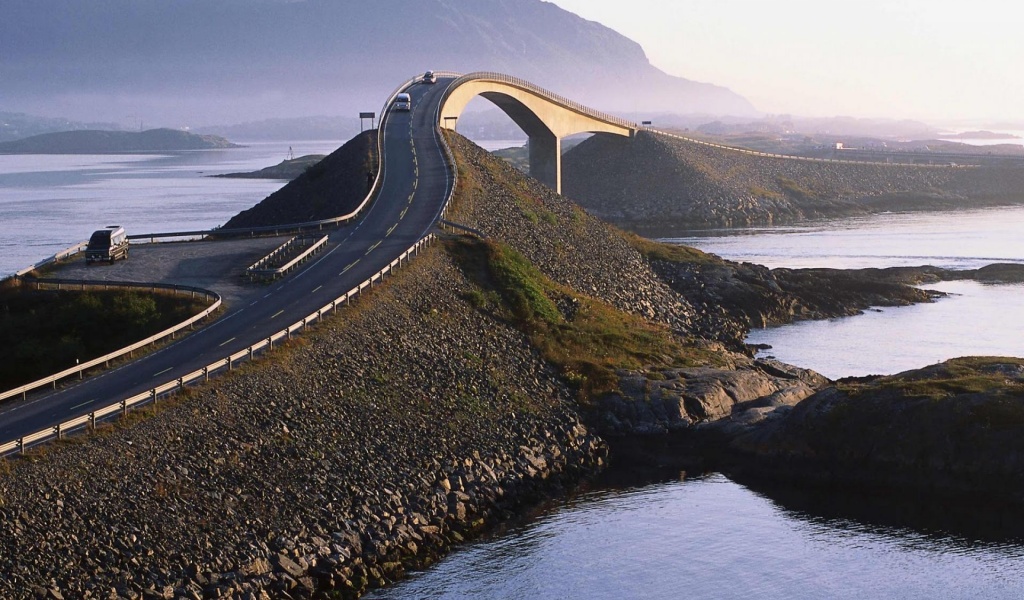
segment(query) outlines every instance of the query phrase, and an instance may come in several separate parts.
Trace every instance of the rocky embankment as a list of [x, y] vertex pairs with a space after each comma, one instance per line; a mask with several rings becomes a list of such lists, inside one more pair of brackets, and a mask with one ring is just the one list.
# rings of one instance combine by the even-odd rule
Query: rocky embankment
[[1024, 202], [1024, 168], [973, 168], [834, 163], [756, 156], [644, 132], [630, 139], [607, 135], [594, 136], [566, 153], [563, 160], [563, 193], [577, 201], [591, 213], [632, 230], [649, 235], [669, 235], [681, 228], [694, 228], [768, 225], [814, 218], [857, 215], [896, 210], [952, 209]]
[[748, 428], [731, 440], [727, 453], [731, 472], [740, 477], [780, 479], [875, 487], [915, 488], [1018, 501], [1024, 500], [1024, 482], [1020, 477], [1024, 463], [1024, 359], [998, 357], [957, 359], [892, 376], [844, 379], [797, 404], [787, 417], [756, 428]]
[[534, 352], [521, 334], [477, 310], [460, 295], [472, 285], [437, 246], [370, 297], [285, 350], [191, 393], [155, 414], [0, 465], [0, 597], [98, 598], [325, 597], [329, 592], [346, 598], [400, 576], [407, 566], [422, 566], [466, 536], [503, 518], [523, 502], [534, 502], [600, 467], [605, 446], [579, 422], [569, 388]]
[[239, 228], [269, 226], [312, 221], [331, 218], [346, 214], [354, 210], [365, 197], [369, 190], [368, 174], [376, 176], [376, 129], [360, 134], [326, 157], [303, 171], [297, 178], [252, 208], [241, 212], [226, 223], [223, 228]]

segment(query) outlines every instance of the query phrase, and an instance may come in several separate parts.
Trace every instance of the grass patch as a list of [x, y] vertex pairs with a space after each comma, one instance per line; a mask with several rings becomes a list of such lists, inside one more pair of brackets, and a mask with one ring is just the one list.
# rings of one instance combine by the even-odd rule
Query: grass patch
[[783, 195], [777, 191], [771, 190], [755, 185], [751, 185], [748, 189], [748, 191], [752, 196], [760, 198], [778, 199], [782, 199]]
[[814, 199], [816, 196], [812, 191], [804, 187], [794, 180], [784, 177], [779, 177], [775, 180], [786, 195], [801, 200], [805, 200]]
[[[547, 278], [523, 256], [508, 246], [493, 240], [483, 241], [460, 239], [447, 242], [448, 248], [465, 271], [487, 295], [491, 291], [496, 292], [501, 304], [496, 309], [498, 316], [505, 318], [526, 334], [544, 359], [558, 368], [567, 381], [577, 387], [583, 401], [618, 388], [617, 369], [637, 369], [648, 366], [667, 367], [706, 365], [711, 358], [706, 352], [684, 346], [666, 327], [653, 324], [640, 317], [620, 311], [600, 301], [580, 294]], [[558, 307], [560, 301], [574, 305], [571, 318], [565, 318]]]
[[709, 264], [724, 264], [723, 260], [715, 255], [703, 252], [695, 248], [687, 246], [657, 242], [633, 233], [623, 232], [622, 234], [628, 243], [642, 255], [649, 260], [659, 260], [680, 263]]
[[908, 397], [939, 399], [960, 395], [999, 392], [1001, 396], [1024, 396], [1024, 382], [1009, 380], [1006, 374], [1001, 370], [1001, 366], [1017, 367], [1024, 366], [1024, 359], [997, 357], [965, 357], [955, 359], [936, 365], [892, 376], [872, 378], [867, 384], [854, 379], [841, 385], [841, 389], [852, 396], [870, 394], [879, 390], [892, 391]]

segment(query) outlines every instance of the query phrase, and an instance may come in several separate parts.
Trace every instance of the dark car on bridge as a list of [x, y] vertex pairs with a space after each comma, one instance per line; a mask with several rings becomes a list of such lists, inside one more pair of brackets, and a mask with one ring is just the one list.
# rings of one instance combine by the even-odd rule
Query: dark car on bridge
[[436, 83], [436, 76], [433, 71], [426, 71], [422, 78], [422, 83], [432, 84]]

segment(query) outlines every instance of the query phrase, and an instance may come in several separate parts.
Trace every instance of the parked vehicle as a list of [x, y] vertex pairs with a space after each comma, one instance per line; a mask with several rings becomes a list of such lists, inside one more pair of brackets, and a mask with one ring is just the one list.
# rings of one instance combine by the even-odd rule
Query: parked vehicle
[[85, 253], [85, 260], [87, 265], [97, 261], [106, 261], [112, 264], [119, 259], [127, 259], [129, 251], [129, 242], [123, 227], [114, 225], [94, 232], [90, 238]]
[[401, 111], [411, 111], [411, 98], [410, 94], [406, 93], [401, 93], [396, 95], [393, 105], [394, 110]]

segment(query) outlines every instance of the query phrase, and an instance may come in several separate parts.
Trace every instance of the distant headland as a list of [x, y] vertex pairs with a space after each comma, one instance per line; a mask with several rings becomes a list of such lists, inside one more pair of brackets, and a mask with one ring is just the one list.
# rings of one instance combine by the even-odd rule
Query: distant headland
[[98, 130], [85, 130], [61, 132], [43, 134], [8, 142], [0, 143], [0, 154], [102, 154], [151, 153], [175, 151], [232, 148], [241, 147], [219, 136], [194, 134], [184, 131], [163, 128], [137, 132]]

